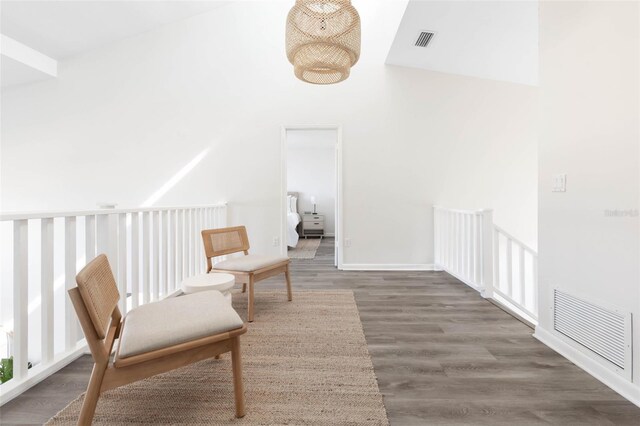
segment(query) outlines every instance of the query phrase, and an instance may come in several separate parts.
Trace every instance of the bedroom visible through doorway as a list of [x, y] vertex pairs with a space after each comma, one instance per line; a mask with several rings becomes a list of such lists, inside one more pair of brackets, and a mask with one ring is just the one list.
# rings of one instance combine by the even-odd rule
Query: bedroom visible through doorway
[[315, 128], [285, 128], [283, 134], [284, 183], [285, 197], [284, 215], [286, 220], [284, 238], [287, 249], [287, 255], [295, 262], [331, 264], [339, 266], [337, 241], [339, 220], [339, 179], [338, 175], [339, 153], [339, 127]]

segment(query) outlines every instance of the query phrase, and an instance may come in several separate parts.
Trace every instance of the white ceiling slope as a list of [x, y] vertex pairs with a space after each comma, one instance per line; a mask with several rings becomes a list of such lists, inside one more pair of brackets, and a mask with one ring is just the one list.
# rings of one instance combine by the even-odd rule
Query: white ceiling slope
[[228, 3], [224, 1], [6, 1], [2, 0], [1, 29], [2, 33], [54, 59], [61, 60], [116, 41], [152, 30], [160, 26], [217, 8]]
[[[538, 85], [538, 1], [428, 1], [411, 0], [408, 5], [387, 58], [387, 64], [530, 85]], [[427, 47], [423, 48], [414, 46], [420, 31], [428, 31], [436, 33]]]
[[[0, 27], [1, 33], [55, 60], [63, 60], [105, 45], [155, 29], [163, 25], [190, 17], [226, 5], [229, 1], [206, 0], [198, 1], [69, 1], [10, 1], [2, 0], [0, 4]], [[2, 69], [2, 87], [39, 80], [43, 77], [26, 66], [12, 63]]]

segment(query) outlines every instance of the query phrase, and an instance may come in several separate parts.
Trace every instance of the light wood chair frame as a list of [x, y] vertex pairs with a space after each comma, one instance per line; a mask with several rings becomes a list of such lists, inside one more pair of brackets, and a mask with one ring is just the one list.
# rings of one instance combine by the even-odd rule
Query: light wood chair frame
[[[207, 273], [214, 272], [219, 272], [228, 273], [234, 275], [236, 282], [243, 285], [242, 292], [246, 293], [248, 284], [248, 301], [247, 316], [248, 322], [254, 322], [254, 293], [256, 283], [271, 277], [281, 274], [285, 274], [288, 301], [292, 301], [292, 290], [289, 267], [290, 260], [288, 259], [266, 267], [252, 271], [237, 271], [214, 268], [212, 258], [242, 252], [248, 256], [250, 247], [247, 232], [245, 226], [223, 228], [206, 230], [201, 231], [203, 240], [207, 262]], [[212, 234], [232, 233], [234, 232], [238, 233], [241, 243], [239, 247], [227, 249], [217, 250], [213, 247], [211, 239]]]
[[104, 392], [197, 362], [231, 352], [235, 405], [235, 415], [239, 418], [245, 416], [245, 403], [242, 376], [240, 336], [248, 331], [246, 323], [241, 328], [141, 354], [119, 359], [116, 353], [115, 362], [110, 363], [114, 342], [120, 335], [125, 323], [117, 304], [111, 315], [111, 320], [104, 339], [100, 339], [92, 321], [79, 289], [76, 287], [69, 290], [68, 293], [78, 317], [94, 361], [94, 365], [78, 420], [78, 425], [89, 425], [92, 421], [100, 395]]

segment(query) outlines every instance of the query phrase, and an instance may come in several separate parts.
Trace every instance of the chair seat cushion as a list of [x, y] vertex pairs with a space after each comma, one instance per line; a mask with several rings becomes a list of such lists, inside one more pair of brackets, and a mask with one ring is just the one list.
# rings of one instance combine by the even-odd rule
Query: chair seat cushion
[[243, 272], [249, 272], [254, 271], [289, 260], [289, 257], [277, 256], [253, 255], [252, 254], [226, 260], [215, 264], [214, 269]]
[[219, 291], [212, 290], [189, 295], [169, 298], [161, 301], [141, 306], [131, 311], [126, 315], [120, 339], [118, 357], [124, 358], [176, 345], [240, 328], [243, 326], [243, 321], [229, 303]]

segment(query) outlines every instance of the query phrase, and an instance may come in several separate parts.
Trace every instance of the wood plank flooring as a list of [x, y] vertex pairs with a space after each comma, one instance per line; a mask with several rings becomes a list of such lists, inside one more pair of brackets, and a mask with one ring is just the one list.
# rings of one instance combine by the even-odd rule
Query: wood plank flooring
[[[440, 272], [357, 272], [337, 271], [333, 266], [333, 240], [324, 239], [314, 260], [294, 260], [292, 271], [294, 289], [352, 289], [355, 293], [368, 345], [391, 425], [527, 425], [550, 424], [575, 425], [640, 425], [640, 409], [624, 399], [565, 359], [531, 337], [532, 330], [484, 299], [476, 292], [447, 274]], [[0, 424], [41, 424], [84, 391], [91, 369], [91, 359], [86, 355], [0, 409]], [[257, 288], [285, 288], [281, 278], [277, 277], [258, 284]], [[256, 321], [260, 321], [260, 306], [256, 305]], [[326, 419], [329, 423], [338, 424], [340, 419]]]

